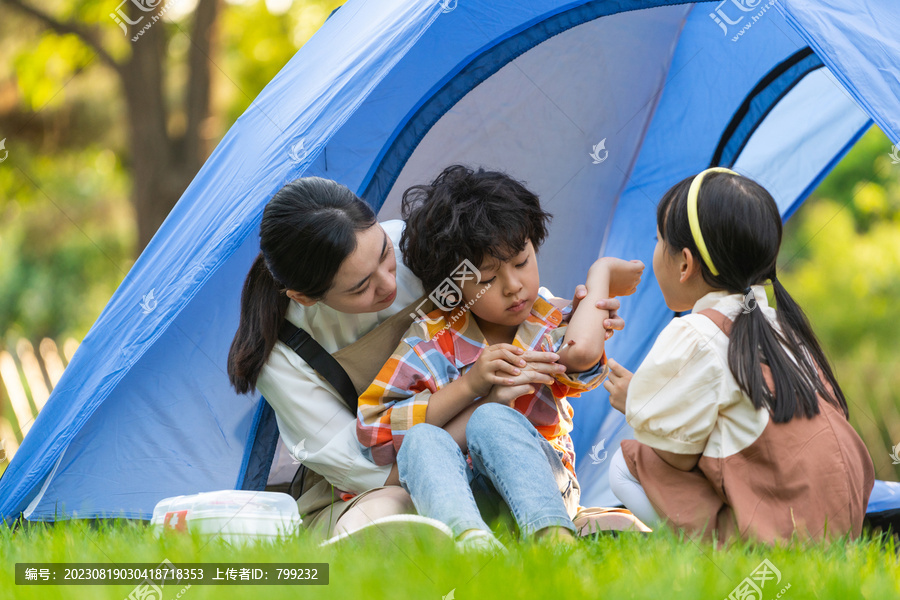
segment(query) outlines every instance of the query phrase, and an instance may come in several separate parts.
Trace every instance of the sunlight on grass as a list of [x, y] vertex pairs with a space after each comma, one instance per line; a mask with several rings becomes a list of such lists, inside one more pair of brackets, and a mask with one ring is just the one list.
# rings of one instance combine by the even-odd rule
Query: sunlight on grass
[[185, 591], [180, 584], [167, 584], [161, 600], [174, 599], [179, 592], [188, 600], [259, 597], [269, 600], [284, 598], [431, 598], [438, 600], [452, 593], [454, 599], [481, 598], [633, 598], [672, 599], [725, 598], [767, 558], [782, 576], [765, 583], [763, 599], [773, 598], [787, 586], [782, 598], [861, 598], [877, 600], [900, 597], [900, 561], [894, 539], [868, 536], [858, 541], [794, 548], [738, 544], [723, 550], [686, 540], [667, 530], [647, 536], [627, 535], [582, 541], [571, 547], [538, 542], [510, 543], [508, 555], [487, 556], [458, 554], [451, 545], [398, 547], [388, 538], [364, 546], [348, 543], [339, 547], [317, 548], [317, 541], [302, 534], [278, 543], [262, 543], [235, 549], [217, 539], [209, 541], [197, 535], [172, 535], [157, 539], [144, 525], [131, 522], [108, 522], [96, 526], [72, 522], [58, 525], [32, 525], [16, 532], [0, 527], [0, 554], [6, 561], [0, 577], [0, 597], [87, 599], [129, 597], [134, 585], [76, 586], [15, 586], [14, 569], [15, 562], [44, 562], [161, 563], [165, 558], [176, 564], [189, 562], [270, 563], [328, 562], [331, 570], [328, 586], [297, 586], [194, 585]]

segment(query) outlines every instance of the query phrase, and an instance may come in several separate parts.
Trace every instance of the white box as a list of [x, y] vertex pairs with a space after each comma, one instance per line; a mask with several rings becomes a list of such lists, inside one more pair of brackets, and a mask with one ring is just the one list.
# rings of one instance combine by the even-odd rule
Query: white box
[[261, 539], [274, 539], [295, 534], [302, 523], [295, 500], [288, 494], [276, 492], [261, 492], [241, 490], [224, 490], [167, 498], [160, 501], [154, 509], [150, 525], [161, 534], [166, 531], [196, 531], [205, 536], [217, 536], [233, 545]]

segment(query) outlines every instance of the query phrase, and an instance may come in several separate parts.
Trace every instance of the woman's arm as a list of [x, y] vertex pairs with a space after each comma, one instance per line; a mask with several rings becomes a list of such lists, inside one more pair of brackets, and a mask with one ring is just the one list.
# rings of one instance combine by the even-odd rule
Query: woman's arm
[[258, 379], [257, 387], [276, 414], [281, 437], [290, 450], [301, 444], [305, 454], [302, 462], [339, 489], [357, 493], [385, 485], [391, 470], [390, 465], [377, 466], [363, 454], [356, 435], [356, 419], [343, 402], [315, 371], [290, 349], [277, 343]]

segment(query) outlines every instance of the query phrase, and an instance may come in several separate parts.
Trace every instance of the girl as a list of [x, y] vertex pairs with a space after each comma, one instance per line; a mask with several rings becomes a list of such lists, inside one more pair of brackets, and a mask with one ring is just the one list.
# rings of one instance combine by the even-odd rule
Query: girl
[[[692, 535], [700, 532], [723, 541], [731, 536], [769, 542], [794, 537], [817, 539], [859, 535], [874, 480], [873, 464], [861, 439], [849, 424], [847, 403], [804, 313], [777, 279], [776, 260], [782, 236], [782, 222], [774, 199], [760, 184], [726, 169], [713, 168], [679, 182], [665, 194], [657, 209], [658, 240], [652, 265], [668, 308], [679, 312], [691, 309], [691, 314], [671, 320], [634, 375], [612, 361], [608, 389], [612, 406], [625, 414], [636, 438], [624, 442], [610, 465], [611, 488], [624, 505], [648, 525], [666, 521]], [[768, 306], [763, 285], [768, 279], [773, 287], [778, 310]]]
[[[373, 521], [415, 511], [409, 496], [399, 485], [396, 464], [376, 465], [364, 457], [356, 438], [355, 407], [347, 407], [340, 393], [278, 336], [286, 322], [305, 331], [330, 354], [348, 350], [369, 333], [378, 337], [390, 318], [411, 313], [424, 290], [418, 278], [402, 263], [399, 242], [405, 225], [401, 220], [378, 223], [372, 209], [345, 186], [324, 178], [306, 177], [287, 183], [266, 205], [260, 228], [260, 253], [250, 269], [243, 287], [240, 323], [229, 352], [228, 375], [238, 394], [259, 390], [275, 412], [280, 436], [286, 447], [316, 475], [319, 481], [298, 500], [305, 526], [324, 537], [343, 535], [368, 526]], [[376, 370], [386, 361], [407, 325], [401, 326], [395, 339], [383, 343], [384, 357], [367, 346], [365, 354]], [[619, 301], [611, 299], [599, 302], [597, 307], [610, 310], [606, 336], [625, 326], [615, 313]], [[525, 359], [538, 366], [550, 353], [533, 353]], [[575, 295], [583, 297], [586, 292], [582, 285]], [[347, 370], [351, 379], [360, 374]]]

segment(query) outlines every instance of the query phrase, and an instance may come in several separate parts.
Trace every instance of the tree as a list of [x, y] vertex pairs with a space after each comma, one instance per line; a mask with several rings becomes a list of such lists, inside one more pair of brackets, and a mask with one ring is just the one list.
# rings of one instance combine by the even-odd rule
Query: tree
[[[221, 9], [221, 0], [198, 0], [189, 35], [191, 43], [188, 55], [185, 87], [180, 108], [184, 115], [184, 127], [174, 132], [170, 126], [170, 110], [165, 76], [169, 31], [159, 22], [167, 6], [160, 0], [126, 0], [110, 15], [133, 41], [125, 57], [116, 58], [103, 37], [103, 29], [98, 23], [71, 17], [61, 17], [21, 0], [0, 0], [4, 4], [32, 18], [45, 28], [61, 35], [73, 34], [92, 50], [94, 57], [117, 75], [126, 107], [130, 170], [133, 178], [131, 196], [137, 218], [138, 252], [144, 248], [199, 169], [209, 152], [203, 142], [202, 129], [210, 115], [211, 57], [216, 51], [216, 25]], [[76, 7], [73, 13], [88, 12], [89, 2]]]
[[[341, 0], [217, 0], [219, 4], [185, 0], [143, 0], [145, 9], [152, 2], [163, 21], [129, 16], [134, 0], [0, 0], [0, 91], [0, 140], [5, 140], [0, 162], [0, 330], [12, 339], [84, 335], [211, 149], [235, 120], [250, 107], [254, 98], [339, 5]], [[201, 22], [210, 23], [203, 35], [196, 34]]]

